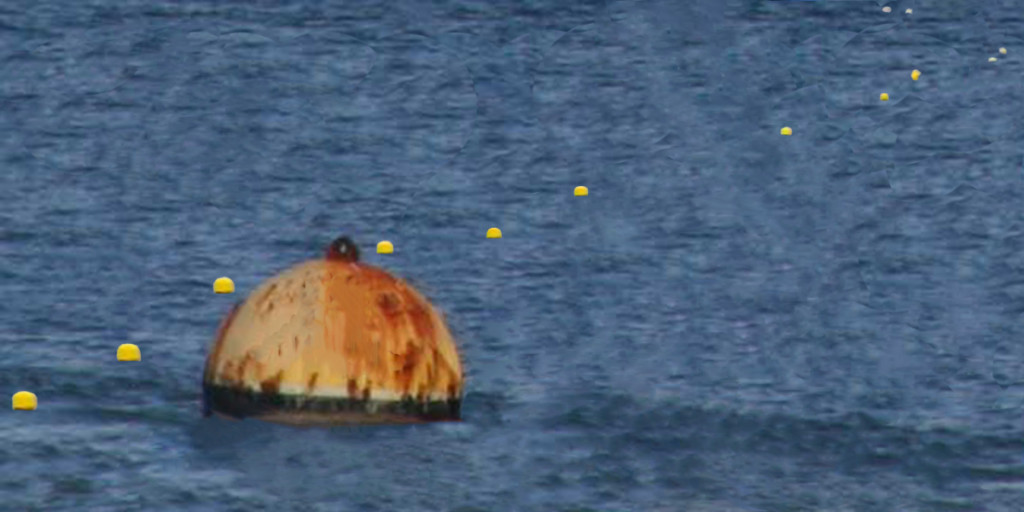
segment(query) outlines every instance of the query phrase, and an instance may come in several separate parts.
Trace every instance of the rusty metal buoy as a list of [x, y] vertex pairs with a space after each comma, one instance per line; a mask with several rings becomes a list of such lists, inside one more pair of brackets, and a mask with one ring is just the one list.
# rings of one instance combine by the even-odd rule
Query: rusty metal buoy
[[344, 236], [330, 243], [325, 258], [301, 263], [264, 282], [232, 310], [222, 322], [206, 362], [203, 381], [205, 416], [214, 413], [237, 419], [251, 417], [273, 422], [300, 425], [321, 425], [453, 421], [459, 419], [464, 376], [456, 346], [441, 314], [416, 289], [381, 269], [360, 262], [358, 247]]

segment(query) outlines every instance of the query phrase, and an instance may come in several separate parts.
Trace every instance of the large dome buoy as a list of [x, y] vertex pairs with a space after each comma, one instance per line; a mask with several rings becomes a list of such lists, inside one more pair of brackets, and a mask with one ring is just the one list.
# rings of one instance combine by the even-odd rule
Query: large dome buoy
[[216, 413], [233, 418], [253, 417], [272, 422], [303, 425], [450, 421], [459, 419], [464, 376], [456, 346], [441, 314], [412, 286], [382, 270], [360, 262], [358, 249], [350, 239], [341, 237], [329, 244], [325, 258], [301, 263], [267, 280], [232, 310], [222, 322], [207, 359], [204, 374], [204, 414]]

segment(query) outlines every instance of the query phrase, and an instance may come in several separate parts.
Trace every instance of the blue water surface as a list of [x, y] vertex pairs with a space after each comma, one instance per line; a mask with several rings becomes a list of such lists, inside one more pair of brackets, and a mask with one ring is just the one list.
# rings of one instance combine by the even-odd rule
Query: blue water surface
[[[1017, 0], [895, 2], [887, 15], [878, 2], [672, 1], [420, 1], [8, 0], [0, 8], [0, 395], [28, 389], [40, 397], [37, 412], [0, 412], [0, 511], [386, 511], [463, 512], [1012, 511], [1024, 510], [1024, 211], [1022, 207], [1024, 4]], [[200, 372], [216, 325], [232, 304], [266, 277], [320, 252], [341, 233], [355, 237], [369, 260], [411, 280], [447, 312], [468, 372], [464, 422], [457, 424], [317, 430], [200, 417]], [[113, 355], [121, 342], [140, 345], [142, 364], [117, 364]], [[214, 295], [210, 284], [222, 274], [234, 278], [239, 294]], [[394, 241], [395, 255], [373, 255], [373, 243]], [[483, 237], [492, 225], [503, 229], [503, 240]], [[572, 197], [576, 185], [589, 186], [589, 197]]]

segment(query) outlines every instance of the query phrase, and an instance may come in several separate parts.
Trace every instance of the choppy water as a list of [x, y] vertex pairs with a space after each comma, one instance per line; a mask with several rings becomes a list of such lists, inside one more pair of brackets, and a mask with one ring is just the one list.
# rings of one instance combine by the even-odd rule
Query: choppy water
[[[1024, 2], [951, 0], [894, 4], [888, 15], [874, 2], [663, 1], [605, 2], [47, 1], [7, 0], [0, 10], [0, 391], [35, 391], [39, 411], [0, 414], [0, 510], [7, 511], [753, 511], [1017, 511], [1024, 507], [1024, 215], [1022, 211]], [[395, 242], [397, 254], [367, 258], [415, 281], [448, 313], [469, 372], [464, 424], [313, 430], [200, 418], [198, 379], [210, 338], [233, 298], [211, 294], [212, 279], [229, 274], [243, 295], [265, 277], [311, 256], [338, 234], [352, 234], [366, 249], [382, 238]], [[116, 346], [129, 341], [142, 347], [140, 367], [112, 362]], [[503, 228], [502, 241], [483, 238], [491, 225]], [[571, 197], [580, 183], [590, 188], [589, 198]]]

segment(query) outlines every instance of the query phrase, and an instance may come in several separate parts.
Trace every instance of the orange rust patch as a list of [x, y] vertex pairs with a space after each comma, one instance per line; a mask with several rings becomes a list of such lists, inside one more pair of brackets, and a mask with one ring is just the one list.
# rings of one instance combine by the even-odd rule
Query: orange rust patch
[[422, 357], [422, 348], [410, 340], [404, 353], [393, 353], [398, 368], [395, 372], [395, 379], [398, 386], [404, 393], [408, 393], [412, 384], [413, 379], [416, 373], [417, 367]]
[[384, 292], [377, 296], [377, 305], [386, 317], [392, 318], [401, 313], [401, 304], [398, 298], [392, 292]]
[[347, 385], [347, 390], [350, 398], [356, 397], [358, 392], [358, 387], [355, 379], [349, 379]]
[[258, 381], [262, 377], [263, 369], [263, 365], [254, 355], [251, 351], [246, 353], [236, 367], [236, 371], [234, 376], [234, 380], [239, 383], [244, 383], [247, 368], [251, 365], [254, 371], [255, 377]]
[[422, 339], [433, 339], [434, 335], [434, 325], [429, 311], [417, 300], [408, 289], [402, 289], [402, 298], [404, 303], [409, 304], [405, 311], [412, 323], [417, 335]]
[[262, 393], [271, 395], [278, 394], [280, 388], [280, 384], [283, 378], [284, 371], [279, 371], [274, 377], [263, 380], [260, 384], [260, 388]]
[[358, 272], [350, 273], [345, 280], [348, 282], [352, 279], [356, 279], [358, 284], [369, 284], [371, 289], [392, 286], [394, 285], [397, 279], [381, 269], [372, 266], [364, 265], [358, 265]]

